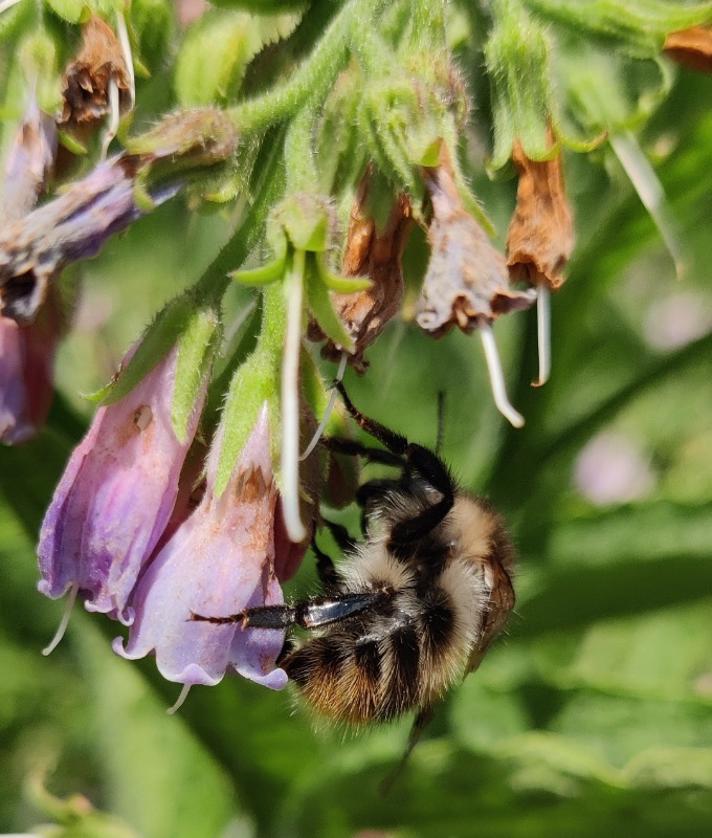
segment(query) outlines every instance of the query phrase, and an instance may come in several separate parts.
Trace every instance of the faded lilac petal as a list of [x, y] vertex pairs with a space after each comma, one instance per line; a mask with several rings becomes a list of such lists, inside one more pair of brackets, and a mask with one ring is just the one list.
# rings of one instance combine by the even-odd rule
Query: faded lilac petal
[[23, 442], [32, 437], [43, 425], [50, 407], [53, 395], [53, 369], [56, 347], [63, 330], [64, 321], [56, 295], [52, 293], [43, 306], [35, 322], [27, 326], [21, 326], [13, 320], [0, 316], [0, 441], [11, 445]]
[[618, 433], [607, 431], [599, 434], [589, 441], [580, 453], [575, 466], [574, 481], [577, 488], [590, 502], [596, 505], [620, 504], [642, 499], [650, 493], [655, 484], [655, 477], [648, 458], [633, 439]]
[[[63, 194], [20, 219], [0, 229], [0, 310], [4, 314], [24, 323], [33, 319], [46, 295], [49, 284], [69, 263], [96, 255], [108, 237], [125, 228], [142, 214], [134, 198], [135, 179], [139, 164], [137, 159], [125, 156], [114, 158], [99, 165], [85, 178], [75, 183]], [[180, 187], [172, 186], [152, 195], [154, 202], [159, 203], [173, 196]]]
[[205, 394], [203, 384], [184, 443], [177, 438], [170, 418], [178, 351], [174, 348], [123, 399], [99, 409], [86, 436], [72, 454], [43, 522], [38, 550], [42, 579], [37, 588], [51, 598], [61, 597], [73, 583], [78, 585], [88, 610], [108, 613], [130, 625], [134, 611], [126, 606], [139, 574], [154, 549], [171, 515], [178, 490], [178, 479], [186, 454], [196, 430]]
[[21, 218], [32, 210], [45, 187], [47, 179], [54, 163], [57, 142], [55, 122], [40, 110], [34, 98], [29, 105], [6, 158], [3, 184], [0, 199], [0, 216], [6, 223]]
[[284, 641], [284, 631], [243, 629], [236, 624], [219, 625], [191, 620], [191, 612], [207, 616], [229, 616], [251, 606], [282, 603], [282, 593], [274, 572], [274, 527], [276, 492], [272, 473], [268, 414], [265, 406], [223, 494], [217, 498], [213, 491], [222, 434], [218, 431], [208, 461], [206, 490], [203, 499], [153, 561], [139, 583], [131, 602], [137, 615], [125, 648], [122, 638], [114, 640], [114, 651], [128, 659], [139, 659], [155, 650], [158, 669], [165, 678], [178, 683], [216, 685], [230, 666], [243, 676], [276, 690], [285, 686], [288, 676], [274, 665]]

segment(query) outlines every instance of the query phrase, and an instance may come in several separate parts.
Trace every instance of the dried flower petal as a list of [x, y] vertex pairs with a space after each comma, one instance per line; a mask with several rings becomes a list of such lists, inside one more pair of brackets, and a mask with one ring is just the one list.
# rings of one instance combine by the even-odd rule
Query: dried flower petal
[[11, 145], [6, 159], [4, 176], [0, 196], [0, 216], [6, 223], [21, 218], [33, 209], [38, 199], [43, 192], [54, 164], [56, 149], [56, 128], [53, 120], [41, 111], [34, 97], [26, 110], [23, 120]]
[[664, 44], [664, 53], [679, 63], [694, 69], [705, 72], [712, 72], [712, 28], [698, 26], [671, 33], [666, 38]]
[[185, 684], [217, 685], [230, 666], [247, 678], [277, 690], [285, 686], [288, 676], [274, 665], [284, 641], [284, 631], [243, 629], [236, 623], [218, 625], [190, 620], [193, 613], [221, 617], [238, 613], [248, 607], [282, 603], [282, 594], [274, 569], [274, 537], [276, 490], [272, 473], [268, 411], [265, 405], [236, 465], [226, 489], [217, 497], [213, 491], [222, 436], [219, 428], [208, 460], [206, 492], [198, 507], [155, 558], [138, 585], [131, 602], [137, 613], [125, 649], [121, 637], [113, 643], [116, 653], [135, 660], [155, 651], [158, 669], [166, 679]]
[[[368, 193], [371, 176], [368, 172], [362, 180], [351, 210], [347, 241], [341, 271], [346, 276], [365, 276], [374, 281], [370, 288], [353, 293], [331, 295], [334, 307], [355, 342], [355, 352], [349, 356], [349, 363], [361, 372], [368, 366], [363, 355], [366, 349], [381, 334], [387, 323], [399, 312], [404, 292], [401, 258], [412, 221], [410, 203], [405, 195], [401, 195], [394, 203], [384, 228], [379, 230], [367, 207]], [[331, 342], [324, 347], [324, 354], [336, 360], [341, 353]]]
[[84, 25], [82, 33], [83, 39], [81, 48], [75, 59], [67, 67], [64, 78], [63, 101], [63, 110], [58, 122], [62, 125], [74, 125], [91, 124], [103, 119], [110, 110], [110, 90], [112, 83], [118, 90], [120, 110], [131, 107], [131, 76], [126, 64], [120, 42], [110, 27], [100, 17], [94, 16]]
[[127, 604], [139, 574], [155, 547], [168, 522], [176, 500], [178, 479], [186, 454], [196, 430], [205, 395], [205, 382], [202, 388], [184, 441], [178, 440], [171, 418], [178, 350], [174, 347], [125, 397], [98, 410], [86, 436], [72, 454], [43, 522], [38, 552], [43, 579], [38, 586], [41, 592], [53, 598], [62, 597], [72, 585], [77, 585], [88, 610], [106, 612], [129, 624], [134, 616]]
[[515, 141], [512, 154], [512, 158], [519, 171], [516, 208], [509, 227], [507, 246], [507, 263], [515, 279], [525, 279], [532, 285], [544, 283], [552, 290], [559, 288], [564, 282], [563, 270], [573, 249], [574, 237], [572, 217], [566, 195], [560, 154], [546, 161], [533, 161], [526, 156], [519, 142]]
[[478, 223], [464, 208], [456, 187], [451, 165], [444, 153], [439, 167], [425, 170], [425, 178], [433, 209], [433, 217], [428, 234], [431, 247], [431, 257], [416, 310], [416, 319], [421, 328], [436, 336], [442, 335], [455, 324], [464, 332], [471, 332], [483, 322], [490, 323], [501, 314], [518, 309], [528, 308], [535, 301], [532, 292], [520, 292], [511, 288], [505, 259], [494, 247], [486, 233]]

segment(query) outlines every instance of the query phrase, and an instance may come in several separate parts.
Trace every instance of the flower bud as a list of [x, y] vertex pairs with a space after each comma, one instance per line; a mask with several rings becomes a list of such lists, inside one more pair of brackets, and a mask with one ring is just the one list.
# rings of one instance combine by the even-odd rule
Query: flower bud
[[134, 611], [127, 605], [139, 574], [154, 549], [169, 520], [176, 500], [179, 474], [196, 431], [206, 393], [207, 377], [204, 358], [194, 359], [201, 376], [191, 384], [192, 410], [184, 417], [185, 379], [195, 379], [182, 361], [187, 353], [181, 340], [126, 394], [109, 404], [99, 408], [85, 438], [73, 452], [43, 521], [38, 550], [40, 568], [43, 578], [38, 587], [41, 592], [56, 599], [72, 588], [84, 597], [87, 610], [105, 612], [130, 625]]
[[131, 600], [136, 616], [126, 647], [120, 637], [114, 643], [114, 650], [125, 658], [136, 659], [155, 651], [158, 669], [166, 679], [189, 685], [197, 684], [216, 685], [230, 666], [240, 674], [273, 689], [282, 689], [288, 677], [274, 665], [284, 641], [284, 631], [244, 629], [236, 622], [221, 624], [191, 620], [193, 613], [211, 617], [228, 617], [251, 607], [280, 603], [284, 600], [275, 572], [275, 506], [277, 494], [272, 472], [268, 407], [264, 405], [223, 492], [217, 495], [214, 487], [224, 428], [218, 428], [208, 460], [206, 491], [200, 503], [152, 562], [139, 583]]

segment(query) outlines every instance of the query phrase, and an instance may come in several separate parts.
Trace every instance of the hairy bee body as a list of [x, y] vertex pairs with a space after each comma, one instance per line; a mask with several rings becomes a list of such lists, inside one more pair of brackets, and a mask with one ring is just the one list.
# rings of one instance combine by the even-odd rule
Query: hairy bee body
[[427, 536], [405, 549], [389, 540], [395, 525], [414, 518], [432, 503], [433, 490], [418, 480], [394, 486], [367, 507], [368, 519], [367, 539], [350, 550], [338, 567], [334, 594], [373, 592], [382, 595], [377, 604], [362, 613], [311, 633], [301, 646], [288, 652], [281, 663], [307, 703], [321, 716], [352, 725], [389, 721], [412, 709], [429, 707], [478, 663], [478, 652], [489, 640], [491, 604], [495, 581], [505, 576], [510, 609], [513, 601], [507, 570], [511, 568], [513, 552], [501, 520], [486, 502], [458, 492], [447, 516]]

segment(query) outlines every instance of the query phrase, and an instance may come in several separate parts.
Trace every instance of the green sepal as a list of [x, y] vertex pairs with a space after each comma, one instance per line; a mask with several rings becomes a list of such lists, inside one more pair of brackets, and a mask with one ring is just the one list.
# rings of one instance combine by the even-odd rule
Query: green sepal
[[183, 443], [187, 442], [189, 424], [199, 397], [200, 389], [205, 386], [220, 337], [220, 320], [219, 313], [214, 307], [206, 307], [194, 311], [189, 317], [185, 327], [177, 342], [178, 349], [171, 417], [172, 424], [178, 440]]
[[136, 206], [141, 212], [147, 213], [155, 210], [155, 203], [149, 191], [147, 183], [147, 171], [142, 171], [136, 174], [132, 189], [133, 199]]
[[225, 490], [237, 461], [265, 402], [270, 405], [270, 425], [273, 459], [278, 460], [280, 416], [279, 411], [281, 360], [286, 324], [286, 304], [282, 284], [272, 284], [263, 291], [262, 327], [256, 348], [243, 364], [239, 366], [232, 378], [222, 411], [221, 422], [223, 433], [215, 480], [214, 492], [217, 497]]
[[548, 43], [543, 28], [532, 19], [516, 0], [504, 0], [495, 7], [498, 13], [484, 49], [486, 65], [491, 84], [494, 145], [488, 169], [491, 175], [509, 164], [515, 140], [520, 143], [528, 159], [540, 161], [550, 159], [558, 150], [551, 140], [552, 106], [551, 74]]
[[57, 130], [57, 136], [58, 142], [65, 148], [73, 154], [77, 156], [83, 156], [88, 154], [88, 148], [68, 132], [61, 130]]
[[675, 75], [670, 64], [660, 57], [642, 60], [614, 53], [593, 43], [561, 36], [558, 38], [557, 61], [557, 83], [563, 94], [565, 105], [561, 115], [562, 123], [570, 126], [568, 130], [558, 129], [566, 145], [571, 145], [569, 134], [582, 131], [587, 141], [594, 144], [606, 132], [618, 132], [638, 128], [644, 124], [669, 93]]
[[355, 344], [353, 338], [349, 335], [343, 322], [333, 307], [327, 288], [321, 280], [318, 268], [313, 254], [307, 254], [307, 267], [305, 275], [308, 306], [319, 326], [326, 336], [334, 343], [350, 353], [355, 352]]
[[157, 316], [153, 323], [149, 326], [135, 351], [127, 363], [120, 368], [108, 384], [99, 390], [84, 396], [91, 402], [102, 405], [112, 404], [124, 397], [158, 364], [173, 346], [186, 327], [195, 306], [195, 302], [191, 294], [183, 294], [169, 302]]
[[366, 290], [373, 286], [373, 281], [367, 277], [348, 277], [332, 273], [329, 269], [325, 252], [315, 254], [314, 264], [320, 280], [327, 288], [338, 293], [347, 294]]
[[79, 24], [88, 21], [92, 14], [92, 6], [85, 0], [45, 0], [46, 5], [57, 15], [64, 20], [73, 24]]
[[241, 284], [251, 286], [262, 286], [279, 280], [284, 277], [286, 269], [286, 252], [265, 265], [251, 269], [242, 269], [229, 273], [230, 278]]
[[712, 24], [712, 2], [682, 3], [669, 0], [627, 0], [623, 2], [610, 0], [525, 0], [526, 4], [535, 12], [548, 20], [552, 20], [576, 30], [577, 41], [581, 42], [581, 32], [592, 35], [608, 42], [607, 53], [612, 53], [610, 41], [615, 41], [615, 51], [623, 50], [633, 57], [650, 58], [657, 56], [662, 49], [667, 34], [694, 26]]
[[275, 209], [273, 216], [275, 222], [283, 229], [294, 248], [306, 252], [321, 252], [327, 250], [330, 242], [331, 222], [331, 209], [329, 204], [322, 196], [310, 193], [297, 193], [289, 196]]

